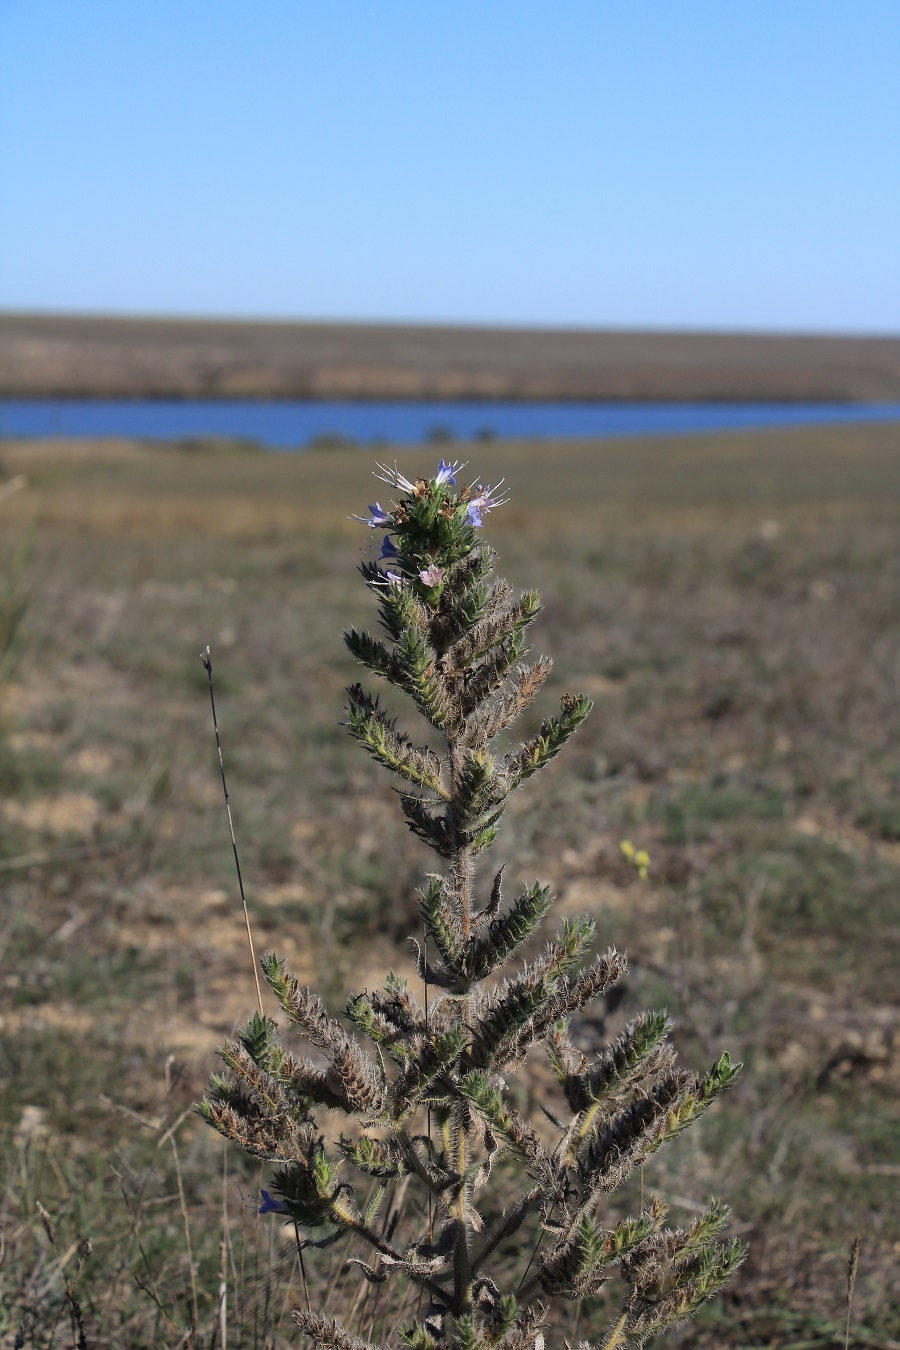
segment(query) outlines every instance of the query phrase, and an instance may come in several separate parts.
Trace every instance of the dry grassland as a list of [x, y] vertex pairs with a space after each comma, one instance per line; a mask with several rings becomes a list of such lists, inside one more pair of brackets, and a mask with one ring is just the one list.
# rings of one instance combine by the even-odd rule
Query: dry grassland
[[900, 339], [728, 333], [505, 329], [385, 325], [133, 319], [0, 313], [0, 395], [14, 397], [46, 396], [300, 399], [675, 400], [900, 401]]
[[[372, 606], [355, 571], [373, 533], [347, 518], [377, 496], [369, 453], [347, 450], [278, 456], [235, 449], [43, 442], [0, 445], [0, 478], [26, 474], [28, 486], [0, 501], [0, 546], [9, 596], [28, 598], [20, 639], [0, 678], [0, 1164], [6, 1255], [0, 1270], [0, 1346], [45, 1346], [57, 1316], [56, 1345], [70, 1344], [59, 1265], [76, 1278], [79, 1237], [95, 1242], [77, 1281], [91, 1346], [177, 1346], [192, 1320], [184, 1215], [190, 1220], [199, 1329], [195, 1344], [212, 1344], [224, 1228], [232, 1345], [289, 1345], [288, 1308], [300, 1297], [290, 1241], [252, 1212], [259, 1176], [231, 1157], [223, 1190], [221, 1146], [190, 1114], [221, 1040], [254, 1004], [199, 653], [210, 643], [235, 819], [258, 946], [278, 949], [338, 1007], [345, 993], [412, 966], [403, 938], [414, 922], [425, 851], [405, 831], [386, 781], [340, 730], [343, 686], [355, 678], [339, 629], [372, 621]], [[674, 1344], [710, 1347], [843, 1345], [846, 1260], [853, 1236], [863, 1237], [849, 1346], [898, 1346], [897, 1101], [900, 1073], [897, 894], [900, 877], [900, 427], [885, 425], [591, 444], [475, 446], [472, 470], [488, 483], [507, 476], [513, 501], [486, 521], [504, 572], [517, 587], [539, 586], [547, 602], [534, 639], [557, 663], [539, 714], [565, 689], [588, 691], [598, 706], [569, 751], [513, 803], [496, 851], [512, 876], [551, 881], [563, 912], [596, 914], [600, 941], [629, 949], [632, 967], [622, 1005], [599, 1010], [585, 1037], [608, 1038], [640, 1007], [669, 1005], [686, 1062], [704, 1066], [726, 1047], [747, 1063], [742, 1084], [690, 1136], [646, 1165], [643, 1186], [664, 1193], [681, 1221], [713, 1191], [730, 1199], [752, 1258], [730, 1293]], [[640, 884], [620, 859], [623, 835], [650, 849], [650, 879]], [[379, 1332], [386, 1309], [365, 1301], [354, 1312], [354, 1329]], [[321, 1299], [340, 1258], [322, 1252], [312, 1296]], [[403, 472], [434, 469], [433, 452], [402, 452]], [[597, 1332], [603, 1310], [584, 1305], [576, 1338]], [[34, 1211], [39, 1199], [56, 1219], [55, 1253]], [[542, 1070], [533, 1065], [519, 1092], [539, 1101]]]

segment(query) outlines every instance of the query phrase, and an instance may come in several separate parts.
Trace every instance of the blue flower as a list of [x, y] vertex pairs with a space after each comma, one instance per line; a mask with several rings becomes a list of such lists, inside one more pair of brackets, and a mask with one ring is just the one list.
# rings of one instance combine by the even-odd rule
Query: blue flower
[[289, 1213], [288, 1206], [282, 1201], [274, 1199], [266, 1189], [261, 1189], [260, 1193], [263, 1199], [258, 1211], [259, 1214], [276, 1213]]
[[370, 504], [368, 508], [370, 513], [369, 517], [355, 516], [352, 518], [368, 525], [371, 528], [381, 527], [384, 528], [389, 526], [393, 523], [391, 515], [382, 508], [380, 502], [376, 502], [374, 506]]
[[379, 555], [379, 559], [394, 558], [399, 557], [399, 551], [394, 544], [388, 535], [385, 535], [382, 542], [381, 551]]
[[476, 528], [481, 528], [483, 524], [483, 520], [478, 507], [473, 501], [468, 506], [465, 519], [465, 523]]
[[435, 478], [435, 486], [441, 486], [444, 484], [455, 485], [456, 481], [455, 474], [457, 470], [463, 467], [458, 461], [454, 461], [448, 464], [443, 458], [441, 458]]

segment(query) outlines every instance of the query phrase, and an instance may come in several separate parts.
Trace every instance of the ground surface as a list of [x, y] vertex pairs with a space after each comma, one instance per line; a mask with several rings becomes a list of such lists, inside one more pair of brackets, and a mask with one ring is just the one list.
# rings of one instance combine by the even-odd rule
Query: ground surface
[[[227, 770], [258, 948], [275, 947], [338, 1008], [346, 991], [412, 967], [403, 938], [415, 921], [415, 889], [432, 860], [404, 830], [386, 779], [340, 730], [343, 686], [357, 676], [338, 636], [342, 627], [371, 622], [371, 603], [354, 569], [372, 534], [347, 518], [376, 496], [365, 451], [294, 455], [41, 443], [0, 446], [0, 481], [29, 480], [0, 498], [3, 634], [26, 605], [0, 680], [0, 1079], [0, 1212], [7, 1247], [0, 1271], [0, 1345], [44, 1346], [58, 1314], [57, 1346], [71, 1344], [59, 1267], [80, 1291], [91, 1346], [179, 1346], [195, 1317], [199, 1344], [210, 1345], [223, 1258], [228, 1299], [242, 1320], [228, 1345], [289, 1344], [288, 1308], [300, 1297], [290, 1242], [252, 1212], [260, 1177], [229, 1157], [191, 1115], [221, 1040], [255, 1003], [198, 652], [211, 644]], [[752, 1256], [730, 1293], [673, 1343], [689, 1346], [821, 1347], [844, 1344], [846, 1259], [853, 1237], [863, 1237], [849, 1346], [898, 1346], [897, 1100], [900, 1072], [897, 893], [900, 879], [900, 554], [900, 427], [880, 426], [611, 443], [476, 447], [473, 469], [489, 483], [506, 474], [513, 501], [488, 519], [504, 575], [546, 597], [534, 642], [557, 661], [546, 710], [566, 688], [592, 694], [597, 710], [565, 754], [514, 803], [495, 851], [512, 875], [552, 882], [563, 913], [594, 912], [601, 941], [628, 949], [632, 961], [624, 1001], [600, 1036], [645, 1006], [670, 1006], [685, 1062], [704, 1067], [725, 1047], [747, 1063], [742, 1084], [693, 1132], [647, 1165], [643, 1184], [670, 1197], [680, 1222], [712, 1192], [729, 1199]], [[641, 884], [621, 861], [623, 835], [650, 849], [651, 877]], [[311, 1253], [313, 1298], [323, 1300], [336, 1265]], [[368, 1301], [353, 1312], [354, 1329], [380, 1331], [384, 1309]], [[584, 1305], [575, 1337], [599, 1333], [603, 1312]], [[434, 470], [432, 452], [401, 455], [404, 471]], [[541, 1098], [537, 1069], [519, 1086], [525, 1103]], [[52, 1214], [56, 1248], [35, 1213], [37, 1200]]]
[[156, 321], [0, 314], [0, 396], [38, 397], [47, 395], [111, 397], [278, 398], [753, 400], [900, 401], [900, 340], [893, 338], [853, 338], [687, 333], [478, 329], [374, 325]]

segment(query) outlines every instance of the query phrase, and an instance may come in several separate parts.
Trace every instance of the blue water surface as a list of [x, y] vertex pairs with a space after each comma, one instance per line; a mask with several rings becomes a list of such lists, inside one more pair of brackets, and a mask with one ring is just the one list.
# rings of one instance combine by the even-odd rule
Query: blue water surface
[[165, 441], [209, 437], [255, 442], [272, 449], [301, 449], [311, 444], [342, 440], [362, 444], [416, 444], [431, 440], [591, 438], [698, 433], [767, 427], [847, 422], [900, 421], [900, 404], [866, 405], [809, 403], [562, 403], [464, 402], [441, 404], [423, 402], [273, 402], [174, 400], [98, 401], [53, 399], [49, 400], [0, 400], [0, 437], [119, 437]]

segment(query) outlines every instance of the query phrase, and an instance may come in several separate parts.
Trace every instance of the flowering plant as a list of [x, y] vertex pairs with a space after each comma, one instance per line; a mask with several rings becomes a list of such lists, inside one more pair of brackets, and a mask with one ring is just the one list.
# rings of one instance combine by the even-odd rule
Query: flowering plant
[[[595, 924], [589, 916], [570, 920], [525, 964], [512, 971], [511, 958], [533, 936], [553, 904], [548, 887], [525, 884], [507, 905], [502, 892], [503, 866], [479, 896], [477, 862], [494, 841], [509, 795], [558, 753], [592, 709], [585, 695], [567, 696], [535, 734], [501, 755], [495, 743], [531, 703], [552, 668], [544, 656], [526, 663], [526, 631], [541, 607], [536, 591], [515, 597], [508, 583], [493, 576], [495, 554], [481, 539], [484, 517], [507, 500], [501, 487], [459, 486], [462, 465], [441, 460], [434, 478], [413, 480], [383, 465], [378, 476], [397, 494], [386, 507], [376, 501], [362, 521], [384, 532], [380, 556], [360, 569], [378, 605], [384, 637], [351, 629], [343, 636], [360, 664], [407, 695], [441, 739], [441, 748], [414, 744], [359, 683], [348, 689], [347, 728], [374, 758], [401, 779], [400, 804], [408, 826], [442, 861], [420, 890], [424, 935], [416, 966], [426, 997], [420, 1002], [406, 980], [390, 975], [382, 988], [350, 995], [341, 1021], [271, 953], [262, 958], [263, 973], [285, 1016], [318, 1057], [297, 1059], [281, 1042], [275, 1020], [257, 1013], [222, 1053], [230, 1074], [214, 1076], [200, 1111], [228, 1139], [274, 1168], [260, 1211], [285, 1215], [313, 1248], [359, 1236], [371, 1250], [371, 1262], [354, 1262], [371, 1283], [400, 1279], [419, 1287], [425, 1306], [396, 1332], [412, 1350], [527, 1350], [539, 1343], [551, 1300], [590, 1300], [617, 1275], [625, 1287], [602, 1347], [644, 1342], [692, 1313], [718, 1290], [744, 1257], [740, 1242], [718, 1239], [729, 1212], [715, 1201], [686, 1228], [667, 1228], [665, 1204], [653, 1197], [634, 1216], [616, 1221], [603, 1213], [603, 1202], [647, 1157], [696, 1121], [739, 1072], [726, 1053], [702, 1075], [677, 1068], [665, 1012], [648, 1012], [629, 1022], [615, 1042], [589, 1057], [578, 1048], [569, 1024], [626, 972], [626, 959], [613, 948], [589, 959]], [[545, 1052], [560, 1096], [539, 1129], [513, 1105], [506, 1078], [534, 1048]], [[339, 1350], [367, 1347], [326, 1311], [297, 1310], [294, 1319], [319, 1345]], [[504, 1212], [491, 1199], [490, 1177], [501, 1158], [519, 1170], [522, 1183]], [[422, 1230], [403, 1239], [397, 1197], [410, 1183], [422, 1190]], [[316, 1118], [323, 1111], [345, 1119], [349, 1132], [327, 1143]], [[360, 1204], [352, 1175], [375, 1182], [372, 1201]], [[628, 844], [634, 865], [645, 874], [648, 859]], [[510, 1251], [529, 1252], [511, 1278]], [[387, 1219], [379, 1226], [375, 1215], [387, 1199]]]

